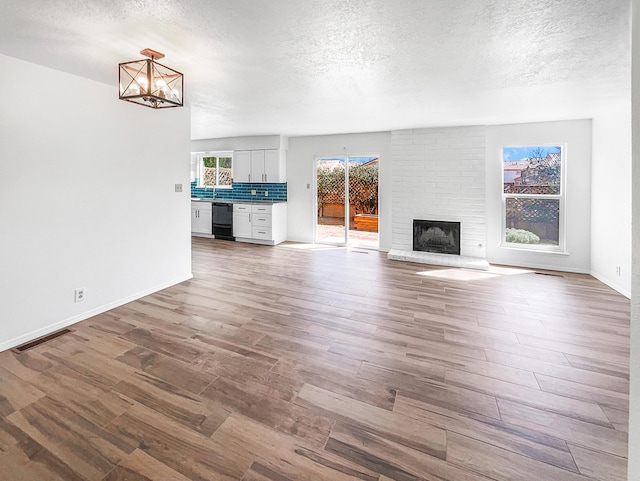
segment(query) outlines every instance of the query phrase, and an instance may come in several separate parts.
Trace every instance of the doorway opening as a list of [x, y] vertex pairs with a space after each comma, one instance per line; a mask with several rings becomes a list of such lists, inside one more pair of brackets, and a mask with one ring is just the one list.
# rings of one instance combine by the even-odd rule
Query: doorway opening
[[361, 156], [328, 156], [316, 157], [316, 218], [315, 241], [320, 243], [378, 249], [379, 244], [378, 223], [378, 187], [379, 155], [363, 155]]

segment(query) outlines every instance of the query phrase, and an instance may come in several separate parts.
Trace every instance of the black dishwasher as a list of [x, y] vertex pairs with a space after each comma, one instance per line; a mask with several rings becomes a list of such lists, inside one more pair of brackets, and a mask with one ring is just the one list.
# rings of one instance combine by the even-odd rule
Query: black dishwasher
[[233, 204], [229, 203], [213, 202], [212, 205], [212, 233], [216, 239], [230, 240], [234, 241], [233, 232]]

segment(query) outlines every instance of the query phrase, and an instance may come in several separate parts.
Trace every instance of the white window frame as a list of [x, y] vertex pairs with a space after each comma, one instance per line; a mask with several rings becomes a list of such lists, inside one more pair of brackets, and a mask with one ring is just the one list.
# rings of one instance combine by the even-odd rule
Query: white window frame
[[[504, 145], [500, 150], [500, 161], [501, 167], [500, 171], [501, 179], [500, 185], [501, 193], [501, 224], [502, 226], [500, 247], [527, 251], [566, 254], [566, 215], [565, 217], [567, 164], [566, 158], [567, 154], [567, 147], [566, 143], [537, 143], [533, 143], [524, 145]], [[560, 194], [530, 194], [504, 193], [504, 163], [503, 156], [504, 148], [527, 148], [530, 147], [538, 147], [550, 149], [554, 147], [561, 147], [560, 186]], [[558, 237], [558, 245], [508, 243], [506, 240], [506, 204], [508, 198], [529, 199], [540, 199], [559, 200]]]
[[216, 166], [216, 181], [215, 185], [204, 185], [204, 157], [211, 157], [224, 158], [231, 157], [231, 164], [233, 167], [233, 151], [209, 151], [207, 152], [199, 152], [197, 158], [197, 174], [199, 181], [198, 187], [203, 188], [231, 189], [233, 185], [219, 185], [219, 165]]

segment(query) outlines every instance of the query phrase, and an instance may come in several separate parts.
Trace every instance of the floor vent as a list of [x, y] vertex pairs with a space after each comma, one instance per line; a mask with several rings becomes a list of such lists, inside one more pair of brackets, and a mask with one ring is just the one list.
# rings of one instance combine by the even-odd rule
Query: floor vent
[[535, 274], [540, 275], [550, 276], [559, 277], [564, 277], [563, 275], [559, 274], [550, 273], [542, 272], [535, 272]]
[[368, 251], [358, 250], [353, 250], [350, 252], [357, 253], [367, 254], [369, 253]]
[[26, 351], [32, 348], [40, 345], [65, 334], [72, 332], [72, 330], [66, 328], [61, 330], [39, 338], [29, 342], [16, 347], [11, 350], [17, 353], [21, 353]]

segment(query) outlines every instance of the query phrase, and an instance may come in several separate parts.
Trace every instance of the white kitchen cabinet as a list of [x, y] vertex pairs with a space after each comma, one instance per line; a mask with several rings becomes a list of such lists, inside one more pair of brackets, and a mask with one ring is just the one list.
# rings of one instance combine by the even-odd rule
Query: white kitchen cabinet
[[252, 236], [254, 239], [269, 240], [273, 240], [272, 229], [272, 206], [268, 206], [252, 205]]
[[[278, 244], [286, 240], [287, 232], [287, 203], [275, 203], [273, 204], [234, 204], [234, 235], [236, 241], [257, 243], [273, 245]], [[236, 218], [240, 224], [236, 230]]]
[[237, 203], [233, 205], [233, 236], [236, 238], [252, 238], [251, 210], [251, 204], [239, 204]]
[[251, 182], [251, 157], [252, 151], [248, 150], [240, 150], [238, 151], [234, 151], [232, 165], [232, 174], [233, 182]]
[[255, 183], [264, 183], [264, 168], [265, 150], [251, 150], [251, 181]]
[[273, 183], [282, 183], [286, 181], [286, 170], [285, 151], [279, 150], [265, 150], [264, 169], [264, 182]]
[[191, 204], [191, 232], [194, 234], [199, 234], [212, 235], [212, 206], [211, 202], [203, 202], [193, 201]]
[[266, 149], [268, 150], [234, 151], [233, 168], [233, 178], [234, 182], [270, 183], [281, 183], [286, 181], [286, 160], [284, 151], [276, 149]]

